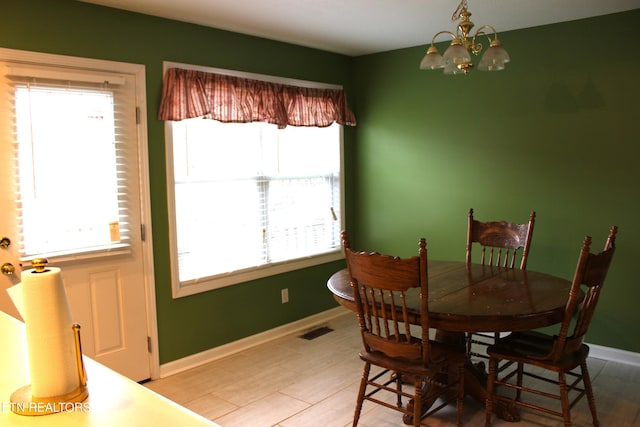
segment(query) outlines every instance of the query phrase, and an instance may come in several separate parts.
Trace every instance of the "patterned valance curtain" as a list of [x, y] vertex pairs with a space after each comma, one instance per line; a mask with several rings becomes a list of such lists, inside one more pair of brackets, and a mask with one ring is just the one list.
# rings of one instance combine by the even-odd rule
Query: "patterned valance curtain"
[[353, 127], [356, 123], [354, 115], [349, 109], [344, 91], [339, 89], [323, 89], [294, 86], [200, 71], [176, 68], [170, 68], [165, 73], [159, 119], [177, 121], [189, 118], [202, 117], [224, 122], [246, 123], [255, 121], [275, 124], [280, 128], [284, 128], [288, 125], [326, 127], [335, 122]]

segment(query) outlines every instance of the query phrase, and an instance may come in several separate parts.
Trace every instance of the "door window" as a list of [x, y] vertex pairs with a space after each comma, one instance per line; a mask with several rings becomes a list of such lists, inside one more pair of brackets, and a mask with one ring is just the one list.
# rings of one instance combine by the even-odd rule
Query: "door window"
[[23, 259], [44, 256], [48, 258], [94, 254], [117, 250], [122, 251], [128, 249], [131, 231], [127, 225], [129, 207], [126, 182], [128, 172], [125, 121], [122, 110], [127, 100], [123, 93], [124, 80], [117, 77], [76, 74], [70, 76], [53, 68], [47, 69], [9, 66], [7, 92], [14, 113], [16, 158], [14, 173], [18, 208], [18, 226], [21, 231], [20, 252]]

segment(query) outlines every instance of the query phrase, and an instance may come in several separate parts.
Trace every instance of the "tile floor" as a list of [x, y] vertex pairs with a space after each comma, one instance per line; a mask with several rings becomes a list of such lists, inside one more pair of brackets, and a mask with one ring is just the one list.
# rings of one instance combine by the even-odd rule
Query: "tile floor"
[[[357, 321], [353, 312], [346, 313], [325, 324], [334, 330], [312, 340], [305, 340], [296, 335], [282, 338], [172, 376], [144, 384], [150, 389], [212, 420], [223, 427], [342, 427], [351, 425], [356, 395], [363, 365], [357, 355], [361, 345]], [[640, 426], [640, 368], [591, 358], [589, 364], [600, 420], [603, 427]], [[365, 401], [359, 427], [403, 426], [400, 413]], [[520, 423], [510, 423], [494, 418], [493, 427], [515, 426], [562, 426], [561, 420], [522, 409]], [[468, 426], [484, 426], [484, 407], [466, 397], [464, 423]], [[451, 406], [424, 420], [423, 425], [435, 427], [451, 427], [456, 425], [455, 408]], [[574, 427], [591, 426], [591, 419], [586, 399], [582, 399], [572, 410]]]

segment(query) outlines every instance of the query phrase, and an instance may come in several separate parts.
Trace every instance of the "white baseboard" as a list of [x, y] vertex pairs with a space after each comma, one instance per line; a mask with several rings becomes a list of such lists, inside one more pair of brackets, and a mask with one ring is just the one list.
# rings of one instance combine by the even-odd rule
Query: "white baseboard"
[[311, 329], [330, 320], [350, 312], [346, 309], [340, 306], [281, 326], [270, 330], [229, 343], [164, 364], [160, 365], [159, 374], [159, 378], [163, 378], [233, 354], [266, 342], [288, 335]]
[[[161, 365], [159, 371], [159, 378], [163, 378], [201, 365], [233, 354], [263, 343], [288, 335], [311, 329], [330, 320], [350, 312], [346, 309], [340, 306], [267, 331], [226, 344]], [[636, 353], [618, 349], [591, 344], [589, 344], [590, 350], [589, 356], [593, 358], [616, 362], [640, 367], [640, 353]]]
[[624, 350], [601, 346], [592, 344], [588, 344], [590, 349], [589, 353], [589, 357], [610, 361], [631, 365], [636, 367], [640, 367], [640, 353], [636, 353]]

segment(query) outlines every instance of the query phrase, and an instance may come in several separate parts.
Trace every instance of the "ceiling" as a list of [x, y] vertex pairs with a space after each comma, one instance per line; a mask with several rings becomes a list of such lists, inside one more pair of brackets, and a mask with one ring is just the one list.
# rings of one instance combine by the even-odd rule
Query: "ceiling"
[[[261, 37], [352, 56], [367, 54], [420, 45], [427, 45], [435, 33], [441, 30], [455, 30], [455, 23], [450, 20], [460, 0], [79, 0], [85, 2]], [[498, 32], [537, 26], [608, 14], [640, 8], [640, 0], [467, 0], [469, 10], [477, 28], [486, 24], [494, 26]]]

